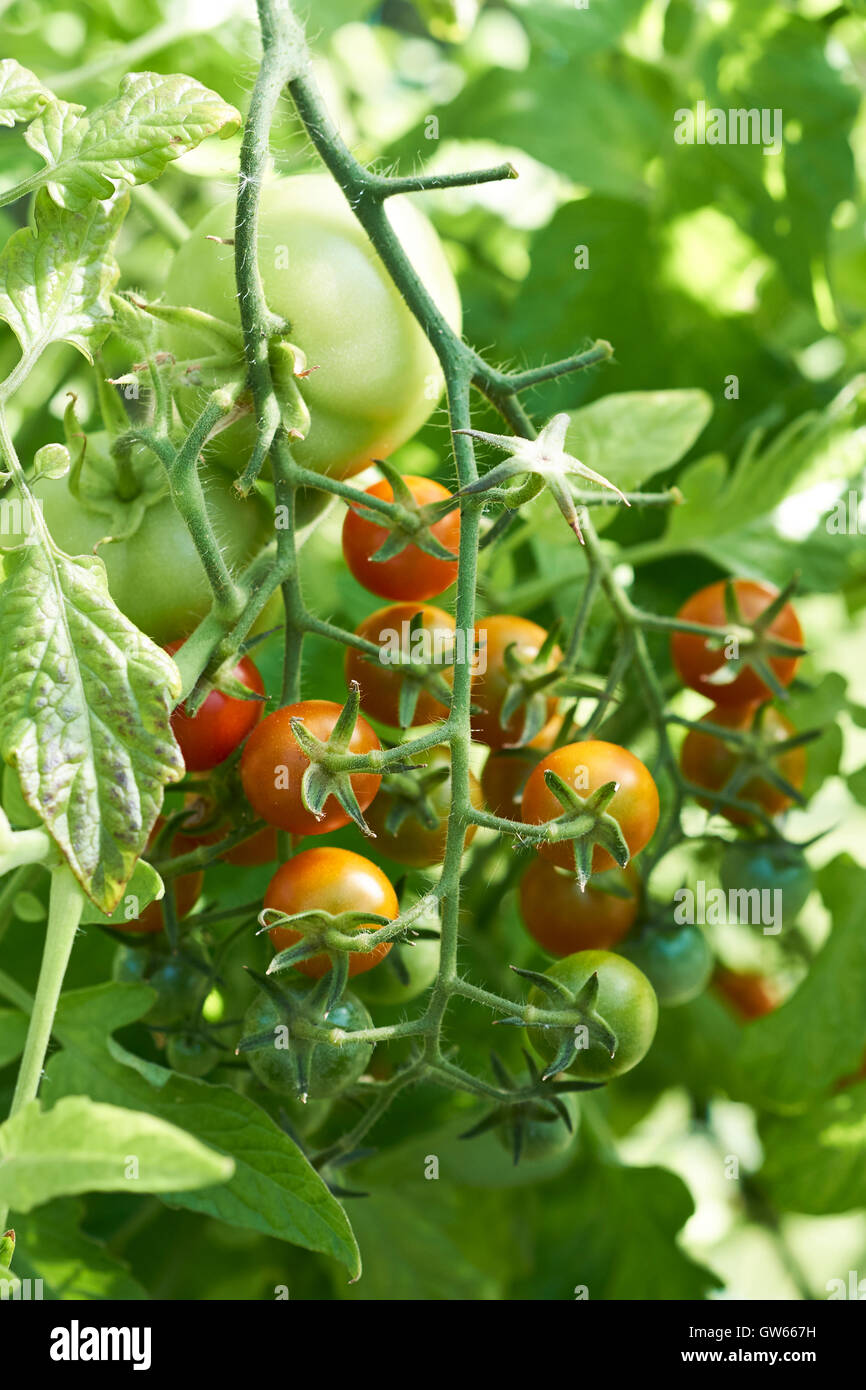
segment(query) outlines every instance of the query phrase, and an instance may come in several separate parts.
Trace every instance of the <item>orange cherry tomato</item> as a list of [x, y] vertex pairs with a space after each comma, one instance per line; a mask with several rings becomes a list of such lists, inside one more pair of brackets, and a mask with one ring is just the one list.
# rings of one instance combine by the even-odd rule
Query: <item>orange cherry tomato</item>
[[[670, 641], [673, 663], [683, 683], [722, 705], [737, 705], [769, 699], [773, 693], [751, 667], [744, 665], [730, 684], [716, 684], [706, 679], [725, 667], [725, 650], [709, 648], [705, 636], [685, 632], [674, 632]], [[725, 610], [725, 581], [719, 581], [700, 590], [683, 605], [677, 616], [684, 620], [724, 629], [729, 623]], [[747, 621], [756, 619], [771, 603], [779, 591], [772, 586], [752, 580], [737, 579], [732, 582], [740, 612]], [[799, 646], [804, 638], [794, 607], [786, 602], [767, 630], [773, 636]], [[799, 657], [772, 657], [768, 663], [782, 686], [790, 685], [799, 663]]]
[[[431, 555], [411, 543], [390, 559], [379, 562], [371, 558], [391, 534], [387, 525], [378, 525], [364, 518], [352, 504], [346, 514], [342, 534], [343, 554], [351, 573], [371, 593], [393, 600], [424, 600], [435, 596], [450, 586], [456, 579], [460, 526], [460, 513], [457, 507], [429, 528], [433, 537], [456, 556], [452, 562]], [[452, 494], [439, 483], [426, 477], [406, 476], [404, 480], [418, 505], [423, 506], [450, 498]], [[390, 482], [383, 480], [366, 489], [368, 495], [387, 501], [393, 501], [393, 490]]]
[[[392, 659], [401, 652], [421, 654], [450, 687], [453, 678], [455, 620], [441, 608], [421, 603], [407, 602], [384, 607], [365, 618], [355, 632], [380, 647], [382, 659], [369, 658], [356, 648], [347, 648], [345, 668], [347, 682], [356, 681], [360, 687], [362, 708], [373, 718], [391, 727], [399, 727], [399, 699], [404, 675]], [[449, 709], [432, 694], [422, 688], [411, 722], [412, 727], [446, 719]], [[421, 630], [413, 636], [409, 625], [418, 614], [421, 620]]]
[[[709, 732], [690, 730], [683, 744], [680, 761], [684, 776], [694, 784], [714, 792], [724, 790], [740, 761], [740, 752]], [[792, 804], [792, 798], [757, 773], [736, 791], [737, 799], [756, 804], [770, 816], [776, 816]], [[749, 705], [736, 707], [715, 706], [701, 721], [744, 732], [752, 729], [758, 706]], [[806, 769], [806, 754], [804, 746], [797, 746], [773, 759], [773, 766], [798, 792], [804, 784]], [[770, 742], [781, 742], [791, 737], [796, 731], [790, 721], [773, 706], [764, 707], [761, 730]], [[718, 811], [733, 824], [751, 825], [756, 817], [743, 810], [718, 806]], [[701, 805], [714, 810], [712, 799], [699, 798]]]
[[[479, 619], [475, 626], [477, 659], [477, 670], [472, 682], [472, 701], [481, 711], [472, 715], [472, 737], [496, 750], [514, 744], [520, 737], [524, 724], [525, 709], [518, 709], [504, 728], [501, 722], [501, 713], [510, 682], [505, 663], [506, 651], [515, 644], [517, 657], [525, 661], [536, 657], [547, 636], [545, 630], [533, 622], [514, 615], [500, 614]], [[562, 652], [555, 646], [546, 667], [550, 671], [562, 661]], [[548, 722], [556, 715], [557, 698], [550, 695], [546, 701]]]
[[[240, 767], [244, 792], [255, 813], [270, 825], [298, 835], [320, 835], [339, 828], [349, 822], [350, 818], [333, 796], [326, 801], [322, 818], [318, 819], [303, 805], [300, 785], [310, 761], [296, 740], [292, 727], [292, 718], [300, 719], [310, 733], [322, 741], [327, 740], [341, 714], [341, 706], [329, 701], [309, 700], [286, 706], [267, 716], [255, 729], [244, 747]], [[364, 717], [359, 716], [349, 744], [349, 751], [358, 754], [380, 749], [379, 739]], [[351, 784], [362, 812], [370, 804], [380, 785], [381, 775], [364, 772], [351, 776]]]
[[[630, 863], [625, 870], [615, 868], [602, 878], [594, 874], [581, 893], [575, 874], [557, 868], [548, 861], [538, 857], [532, 862], [521, 880], [519, 893], [521, 914], [531, 936], [549, 954], [560, 957], [588, 949], [613, 949], [626, 935], [636, 919], [639, 901], [637, 876]], [[618, 892], [605, 891], [614, 887]]]
[[[254, 728], [263, 714], [264, 704], [257, 700], [246, 700], [230, 697], [215, 688], [207, 697], [195, 716], [188, 716], [180, 705], [171, 716], [171, 726], [181, 750], [187, 771], [194, 772], [206, 771], [225, 761]], [[235, 679], [258, 695], [265, 695], [264, 685], [256, 666], [248, 657], [243, 657], [231, 672]], [[172, 655], [181, 646], [181, 642], [174, 642], [165, 649]]]
[[[348, 910], [367, 911], [393, 920], [399, 913], [399, 904], [392, 885], [381, 869], [362, 856], [341, 848], [323, 846], [304, 851], [285, 863], [277, 870], [265, 894], [264, 906], [289, 914], [320, 910], [335, 915]], [[391, 949], [391, 942], [386, 942], [367, 953], [349, 953], [349, 977], [366, 972], [379, 963]], [[318, 979], [332, 967], [328, 955], [320, 952], [294, 967], [307, 976]], [[303, 934], [288, 927], [276, 926], [268, 933], [276, 951], [281, 951], [301, 940]], [[375, 929], [375, 924], [360, 924], [357, 931]]]
[[[522, 819], [529, 824], [541, 824], [564, 815], [566, 811], [545, 783], [544, 773], [549, 769], [556, 773], [584, 799], [607, 782], [617, 782], [617, 790], [605, 810], [619, 822], [631, 856], [636, 855], [649, 841], [657, 825], [659, 814], [659, 798], [654, 780], [645, 765], [627, 749], [605, 741], [589, 740], [555, 749], [540, 761], [528, 777], [522, 800]], [[563, 868], [574, 869], [574, 845], [569, 841], [538, 846], [538, 854]], [[597, 843], [593, 849], [591, 868], [596, 873], [613, 867], [615, 860]]]

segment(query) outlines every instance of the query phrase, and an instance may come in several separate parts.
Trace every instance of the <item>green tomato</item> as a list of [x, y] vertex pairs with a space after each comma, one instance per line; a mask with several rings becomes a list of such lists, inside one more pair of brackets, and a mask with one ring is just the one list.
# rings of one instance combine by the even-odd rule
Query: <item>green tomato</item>
[[170, 1067], [183, 1075], [198, 1078], [203, 1077], [213, 1070], [219, 1060], [219, 1051], [205, 1039], [195, 1034], [178, 1033], [169, 1037], [166, 1046], [166, 1057]]
[[[168, 496], [145, 508], [139, 527], [127, 538], [101, 545], [96, 552], [105, 564], [109, 590], [119, 609], [139, 628], [161, 645], [186, 635], [210, 610], [213, 595], [190, 534]], [[259, 493], [242, 502], [233, 492], [230, 480], [222, 470], [200, 469], [207, 508], [226, 563], [236, 569], [250, 560], [274, 535], [273, 512]], [[94, 546], [110, 532], [111, 519], [103, 512], [89, 510], [71, 493], [68, 476], [59, 480], [40, 477], [31, 484], [52, 536], [59, 548], [71, 556], [92, 555]], [[106, 468], [114, 468], [108, 459], [108, 436], [88, 435], [85, 472], [93, 466], [104, 479]], [[136, 453], [136, 471], [144, 466], [142, 451]], [[20, 537], [14, 536], [3, 544], [14, 544]], [[154, 459], [152, 468], [162, 468]]]
[[[800, 847], [781, 841], [736, 842], [728, 847], [723, 856], [720, 869], [721, 882], [726, 893], [737, 892], [749, 893], [780, 890], [781, 894], [781, 920], [784, 925], [789, 925], [795, 920], [815, 885], [812, 871]], [[764, 920], [759, 913], [749, 912], [749, 920]]]
[[169, 956], [148, 977], [146, 983], [157, 992], [157, 998], [146, 1016], [145, 1022], [158, 1027], [167, 1026], [196, 1017], [200, 1012], [201, 1004], [209, 989], [210, 983], [208, 974], [181, 956]]
[[[440, 948], [439, 940], [421, 938], [412, 945], [395, 944], [376, 969], [366, 972], [353, 981], [353, 987], [368, 1005], [401, 1005], [415, 998], [429, 988], [436, 978], [439, 966]], [[405, 968], [409, 980], [400, 977], [397, 961]]]
[[618, 952], [634, 963], [647, 976], [655, 991], [660, 1005], [670, 1007], [682, 1005], [703, 993], [713, 972], [714, 956], [704, 933], [698, 926], [692, 924], [678, 925], [649, 925], [633, 939], [625, 940], [618, 948]]
[[571, 1126], [547, 1104], [531, 1101], [513, 1108], [513, 1113], [505, 1115], [495, 1132], [499, 1142], [513, 1158], [515, 1153], [515, 1130], [519, 1128], [520, 1136], [519, 1162], [541, 1163], [569, 1152], [576, 1145], [579, 1120], [578, 1098], [574, 1093], [564, 1092], [559, 1096], [569, 1115]]
[[[286, 337], [304, 352], [311, 374], [298, 383], [311, 415], [307, 437], [291, 446], [298, 463], [318, 472], [344, 477], [393, 452], [429, 418], [442, 391], [442, 375], [437, 358], [335, 181], [327, 174], [305, 174], [272, 181], [262, 189], [259, 225], [259, 268], [269, 309], [290, 324]], [[210, 210], [176, 254], [164, 291], [167, 303], [200, 309], [235, 325], [240, 323], [235, 280], [233, 247], [206, 240], [206, 236], [233, 237], [235, 208], [233, 199]], [[461, 319], [459, 294], [439, 239], [425, 216], [407, 200], [392, 197], [384, 207], [409, 260], [449, 323], [459, 332]], [[209, 447], [210, 456], [242, 472], [256, 437], [251, 414], [216, 436]], [[162, 344], [180, 361], [196, 361], [216, 350], [194, 331], [174, 325], [163, 328]], [[178, 390], [178, 406], [186, 419], [199, 410], [208, 391], [238, 369], [203, 372], [201, 390]]]
[[[262, 990], [251, 1003], [244, 1018], [243, 1035], [247, 1037], [266, 1032], [274, 1032], [274, 1043], [245, 1054], [254, 1073], [268, 1089], [284, 1095], [297, 1097], [299, 1088], [298, 1057], [295, 1041], [273, 1031], [285, 1024], [285, 1019], [272, 998]], [[308, 1096], [314, 1100], [330, 1098], [339, 1094], [355, 1082], [366, 1069], [374, 1049], [370, 1042], [354, 1043], [347, 1039], [341, 1046], [319, 1043], [313, 1047], [308, 1064]], [[351, 1031], [372, 1027], [372, 1019], [361, 1001], [348, 992], [331, 1011], [326, 1026]], [[310, 988], [305, 982], [286, 986], [299, 991]]]
[[[658, 1001], [649, 980], [634, 964], [617, 954], [601, 950], [586, 950], [554, 962], [545, 973], [563, 985], [575, 996], [579, 993], [593, 974], [597, 972], [599, 985], [595, 1011], [617, 1035], [617, 1045], [613, 1059], [599, 1042], [595, 1041], [577, 1051], [568, 1071], [582, 1080], [605, 1082], [630, 1070], [645, 1056], [654, 1038], [658, 1016]], [[561, 1046], [563, 1034], [560, 1029], [530, 1028], [527, 1033], [534, 1048], [548, 1062], [554, 1060]], [[534, 985], [527, 1001], [533, 1007], [554, 1010], [557, 1006]]]

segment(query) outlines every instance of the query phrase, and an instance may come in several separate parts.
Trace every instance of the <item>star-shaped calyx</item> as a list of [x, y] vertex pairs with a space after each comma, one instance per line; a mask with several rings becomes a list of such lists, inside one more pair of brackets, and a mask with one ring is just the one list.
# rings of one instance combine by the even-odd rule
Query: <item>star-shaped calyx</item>
[[569, 485], [569, 478], [582, 477], [614, 492], [629, 506], [628, 500], [618, 487], [565, 451], [566, 434], [571, 422], [568, 414], [563, 412], [553, 417], [534, 440], [467, 429], [455, 431], [487, 443], [508, 453], [511, 457], [496, 466], [475, 482], [466, 486], [458, 495], [468, 495], [484, 493], [521, 474], [530, 475], [523, 488], [506, 495], [510, 505], [529, 499], [544, 487], [548, 489], [568, 524], [582, 543], [577, 504]]

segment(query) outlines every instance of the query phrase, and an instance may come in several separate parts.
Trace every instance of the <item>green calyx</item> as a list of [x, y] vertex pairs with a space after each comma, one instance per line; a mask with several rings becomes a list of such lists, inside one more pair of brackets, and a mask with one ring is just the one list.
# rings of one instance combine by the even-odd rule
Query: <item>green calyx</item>
[[360, 690], [357, 682], [351, 682], [348, 698], [327, 741], [322, 741], [310, 733], [299, 718], [292, 719], [292, 730], [297, 742], [310, 761], [301, 783], [301, 798], [306, 809], [318, 819], [322, 818], [326, 801], [333, 796], [361, 831], [369, 837], [374, 836], [363, 816], [352, 786], [351, 774], [359, 772], [357, 755], [349, 753], [351, 740], [360, 713]]
[[393, 502], [388, 516], [360, 504], [354, 504], [354, 509], [363, 519], [389, 531], [387, 537], [371, 557], [374, 562], [384, 562], [395, 557], [411, 544], [436, 559], [453, 562], [458, 558], [434, 536], [431, 528], [459, 504], [451, 499], [420, 505], [416, 500], [402, 474], [387, 460], [374, 460], [392, 487]]
[[[724, 588], [725, 614], [730, 626], [723, 635], [705, 637], [705, 644], [709, 650], [725, 650], [726, 659], [716, 671], [703, 677], [704, 684], [711, 687], [723, 687], [732, 683], [743, 669], [751, 668], [778, 699], [788, 699], [788, 691], [779, 681], [771, 664], [771, 659], [803, 657], [806, 653], [806, 649], [775, 636], [768, 629], [797, 589], [799, 576], [795, 575], [764, 610], [753, 619], [747, 619], [742, 613], [734, 582], [728, 578]], [[738, 653], [734, 656], [728, 656], [727, 650], [732, 638], [736, 640]]]
[[531, 1055], [523, 1048], [528, 1074], [527, 1079], [515, 1079], [495, 1052], [491, 1052], [491, 1066], [498, 1085], [507, 1096], [468, 1130], [461, 1134], [460, 1139], [472, 1139], [492, 1130], [504, 1138], [516, 1166], [523, 1157], [534, 1158], [533, 1150], [548, 1143], [559, 1125], [564, 1126], [564, 1137], [566, 1147], [575, 1133], [577, 1116], [576, 1106], [571, 1093], [596, 1088], [595, 1084], [576, 1081], [562, 1081], [551, 1084], [545, 1081]]
[[544, 840], [550, 844], [569, 839], [573, 843], [576, 872], [581, 891], [590, 877], [594, 847], [599, 844], [623, 869], [629, 861], [630, 852], [619, 822], [605, 810], [617, 791], [616, 782], [607, 782], [584, 798], [555, 772], [548, 768], [544, 773], [546, 785], [563, 807], [565, 813], [544, 825]]
[[[565, 441], [570, 422], [568, 414], [560, 413], [553, 417], [534, 440], [467, 429], [455, 431], [489, 444], [510, 455], [507, 460], [497, 465], [477, 481], [461, 489], [459, 496], [481, 495], [490, 500], [500, 501], [512, 507], [532, 498], [543, 488], [547, 488], [566, 521], [582, 544], [583, 538], [579, 518], [579, 510], [571, 490], [571, 479], [577, 477], [588, 479], [617, 494], [626, 506], [631, 505], [617, 486], [565, 451]], [[524, 485], [514, 493], [503, 486], [519, 475], [527, 477]]]
[[538, 988], [553, 1007], [547, 1009], [525, 1004], [522, 1014], [498, 1019], [497, 1023], [515, 1026], [526, 1026], [551, 1032], [560, 1044], [553, 1059], [542, 1074], [544, 1081], [567, 1069], [574, 1060], [579, 1050], [593, 1044], [600, 1045], [611, 1058], [615, 1056], [618, 1044], [617, 1035], [595, 1008], [599, 990], [598, 974], [594, 971], [576, 993], [554, 977], [512, 966], [514, 972]]

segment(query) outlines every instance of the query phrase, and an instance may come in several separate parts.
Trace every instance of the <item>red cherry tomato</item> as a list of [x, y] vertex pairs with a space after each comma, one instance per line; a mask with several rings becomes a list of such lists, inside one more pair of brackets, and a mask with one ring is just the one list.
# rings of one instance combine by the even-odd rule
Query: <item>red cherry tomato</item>
[[522, 917], [532, 937], [549, 954], [560, 957], [589, 949], [612, 949], [625, 937], [634, 922], [638, 908], [637, 876], [630, 863], [623, 871], [617, 867], [604, 876], [593, 875], [581, 893], [576, 875], [560, 869], [540, 857], [532, 862], [521, 880], [519, 897]]
[[[181, 750], [187, 771], [196, 772], [209, 770], [227, 759], [257, 724], [264, 710], [262, 701], [231, 698], [215, 688], [207, 697], [196, 715], [190, 718], [181, 705], [171, 716], [171, 726]], [[233, 669], [233, 677], [259, 696], [265, 694], [264, 686], [257, 668], [248, 657], [243, 657]], [[175, 641], [165, 649], [173, 655], [183, 643]]]
[[[529, 824], [541, 824], [564, 815], [566, 811], [545, 783], [544, 772], [550, 768], [584, 798], [608, 782], [617, 782], [618, 788], [605, 810], [619, 822], [631, 856], [635, 855], [647, 844], [655, 829], [659, 815], [659, 799], [655, 782], [644, 764], [627, 749], [609, 742], [592, 740], [556, 748], [539, 762], [528, 778], [522, 799], [522, 819]], [[537, 849], [540, 855], [561, 867], [574, 870], [574, 845], [566, 840], [556, 844], [542, 845]], [[615, 862], [607, 851], [595, 844], [591, 864], [593, 874], [612, 868]]]
[[[706, 638], [698, 634], [674, 631], [671, 641], [672, 659], [682, 682], [722, 705], [737, 705], [769, 699], [773, 693], [751, 667], [744, 665], [730, 684], [717, 684], [706, 679], [723, 668], [726, 660], [725, 652], [707, 647]], [[677, 616], [684, 620], [724, 629], [729, 623], [725, 610], [725, 581], [719, 581], [700, 590], [683, 605]], [[779, 591], [772, 586], [751, 580], [736, 579], [732, 582], [739, 609], [747, 621], [757, 618], [771, 603]], [[802, 645], [803, 635], [794, 607], [786, 602], [767, 630], [773, 636], [796, 645]], [[781, 686], [789, 686], [799, 663], [799, 658], [773, 657], [769, 664]]]
[[[316, 909], [335, 915], [348, 910], [366, 911], [392, 920], [399, 914], [399, 904], [392, 885], [381, 869], [365, 858], [351, 851], [329, 846], [307, 849], [278, 868], [265, 894], [264, 906], [290, 915]], [[367, 953], [349, 953], [349, 977], [368, 971], [380, 962], [391, 949], [391, 943], [386, 942]], [[294, 967], [307, 976], [319, 978], [331, 968], [330, 958], [321, 952]], [[287, 927], [273, 927], [269, 933], [274, 949], [281, 951], [303, 939], [301, 933]], [[357, 931], [376, 929], [374, 924], [360, 924]]]
[[[244, 746], [240, 768], [244, 792], [255, 813], [271, 825], [298, 835], [320, 835], [339, 828], [349, 822], [350, 818], [333, 796], [326, 800], [323, 817], [319, 820], [303, 805], [300, 784], [310, 761], [297, 742], [291, 724], [293, 718], [300, 719], [310, 733], [326, 742], [340, 715], [342, 707], [330, 701], [308, 700], [283, 707], [266, 717], [256, 728]], [[379, 739], [365, 719], [359, 716], [347, 751], [360, 754], [380, 749]], [[351, 784], [362, 812], [370, 804], [378, 789], [382, 777], [373, 773], [359, 773], [351, 776]]]
[[[450, 687], [453, 678], [455, 620], [441, 608], [421, 603], [396, 603], [378, 610], [363, 620], [356, 630], [358, 634], [380, 647], [383, 659], [369, 658], [356, 648], [347, 648], [345, 668], [347, 682], [356, 681], [360, 687], [362, 708], [373, 718], [392, 727], [399, 727], [399, 701], [404, 675], [392, 658], [402, 653], [409, 654], [418, 653]], [[412, 726], [432, 723], [447, 718], [448, 708], [425, 689], [421, 689], [411, 722]], [[409, 625], [418, 614], [421, 620], [421, 630], [413, 636]]]
[[[711, 733], [690, 729], [681, 749], [681, 766], [684, 776], [691, 782], [710, 791], [721, 791], [728, 783], [740, 760], [740, 752]], [[792, 804], [792, 799], [760, 775], [750, 777], [736, 792], [738, 800], [755, 803], [770, 816], [776, 816]], [[714, 707], [701, 720], [744, 733], [752, 728], [758, 706], [748, 705], [736, 707]], [[803, 746], [797, 746], [773, 759], [772, 764], [784, 779], [799, 791], [804, 785], [807, 755]], [[797, 732], [790, 721], [772, 705], [763, 709], [761, 730], [769, 742], [782, 742]], [[753, 824], [755, 817], [737, 808], [713, 807], [712, 800], [701, 798], [699, 803], [710, 809], [716, 809], [732, 823], [740, 825]]]
[[[424, 600], [439, 594], [453, 583], [457, 574], [457, 555], [460, 531], [460, 512], [456, 507], [430, 528], [432, 535], [456, 557], [451, 562], [430, 555], [412, 543], [390, 559], [379, 562], [371, 558], [392, 533], [386, 525], [377, 525], [361, 516], [353, 504], [347, 512], [343, 525], [342, 542], [344, 558], [354, 577], [370, 592], [385, 598], [400, 600]], [[425, 477], [407, 476], [403, 478], [419, 507], [447, 499], [453, 494], [439, 483]], [[383, 480], [366, 489], [369, 495], [387, 501], [393, 501], [393, 490], [389, 481]]]
[[[514, 615], [500, 614], [482, 618], [475, 624], [477, 660], [477, 670], [472, 683], [472, 702], [480, 707], [480, 712], [472, 715], [472, 732], [475, 739], [497, 749], [515, 744], [520, 737], [524, 724], [525, 709], [518, 709], [505, 726], [501, 724], [501, 711], [510, 682], [505, 663], [506, 650], [514, 643], [519, 659], [526, 661], [536, 657], [547, 636], [543, 628], [532, 622]], [[546, 667], [551, 670], [562, 661], [562, 652], [555, 646]], [[548, 721], [552, 719], [557, 709], [557, 697], [551, 696], [546, 699]]]

